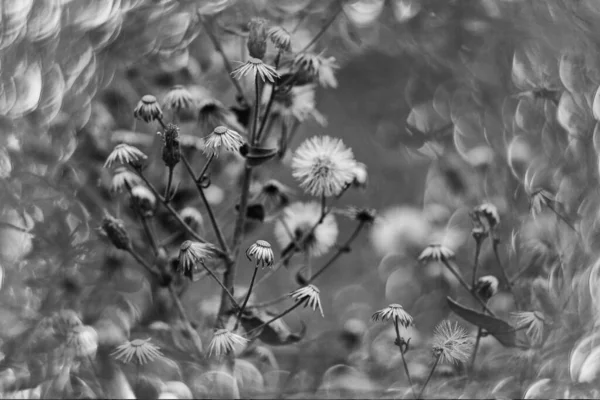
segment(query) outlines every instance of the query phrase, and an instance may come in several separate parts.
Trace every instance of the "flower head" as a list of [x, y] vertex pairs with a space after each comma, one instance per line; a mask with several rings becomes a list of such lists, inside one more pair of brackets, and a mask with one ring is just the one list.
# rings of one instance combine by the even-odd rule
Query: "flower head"
[[[304, 247], [300, 250], [308, 252], [312, 256], [317, 257], [326, 253], [335, 245], [338, 234], [338, 227], [335, 219], [332, 214], [328, 214], [320, 224], [318, 224], [321, 212], [321, 206], [316, 202], [304, 203], [296, 202], [285, 208], [282, 217], [276, 222], [274, 230], [276, 238], [283, 249], [287, 248], [294, 245], [294, 241], [298, 241], [306, 236], [306, 240], [300, 244]], [[312, 230], [315, 225], [317, 227]]]
[[315, 196], [324, 196], [328, 197], [338, 195], [353, 181], [355, 162], [352, 150], [346, 147], [341, 140], [327, 136], [316, 136], [303, 142], [296, 151], [292, 160], [293, 177], [301, 181], [300, 186], [307, 192]]
[[135, 186], [141, 182], [141, 180], [138, 175], [137, 175], [127, 168], [122, 166], [115, 169], [112, 179], [110, 188], [111, 192], [122, 192], [123, 188], [127, 186], [131, 187]]
[[213, 337], [208, 347], [208, 351], [209, 355], [213, 355], [217, 357], [220, 357], [229, 353], [233, 351], [236, 345], [245, 345], [249, 340], [237, 334], [226, 329], [220, 329], [215, 332]]
[[496, 206], [490, 203], [485, 203], [475, 207], [474, 212], [475, 214], [489, 231], [493, 230], [500, 222], [499, 212]]
[[387, 307], [383, 309], [379, 310], [372, 315], [372, 320], [377, 321], [387, 321], [392, 320], [394, 323], [407, 328], [413, 324], [413, 319], [411, 315], [407, 313], [401, 305], [397, 304], [392, 304]]
[[155, 345], [150, 342], [150, 338], [146, 339], [136, 339], [125, 343], [117, 347], [111, 354], [114, 358], [128, 364], [133, 360], [142, 365], [148, 362], [151, 362], [158, 358], [162, 357], [162, 354], [158, 346]]
[[241, 136], [236, 132], [223, 126], [217, 126], [211, 134], [204, 138], [204, 150], [205, 154], [218, 156], [220, 148], [223, 147], [228, 151], [234, 152], [239, 150], [244, 142]]
[[279, 76], [276, 70], [258, 58], [250, 57], [246, 62], [242, 64], [231, 73], [234, 78], [238, 79], [250, 73], [254, 79], [258, 73], [263, 82], [268, 81], [273, 83]]
[[134, 110], [134, 117], [137, 119], [142, 120], [148, 123], [154, 120], [162, 119], [163, 114], [160, 106], [155, 96], [149, 95], [144, 95], [138, 103]]
[[425, 248], [419, 256], [417, 260], [426, 262], [431, 261], [446, 262], [454, 258], [455, 254], [452, 250], [442, 245], [438, 244], [431, 244]]
[[248, 48], [250, 57], [253, 57], [259, 59], [263, 59], [266, 53], [267, 45], [267, 20], [260, 18], [254, 18], [248, 23], [249, 31], [249, 37], [247, 43], [247, 48]]
[[67, 347], [78, 357], [93, 357], [97, 351], [98, 345], [98, 335], [95, 329], [90, 326], [85, 326], [81, 325], [73, 328], [67, 335]]
[[466, 362], [469, 358], [472, 351], [473, 345], [472, 341], [465, 330], [455, 322], [454, 324], [448, 320], [444, 320], [435, 328], [432, 347], [434, 355], [439, 358], [441, 363], [448, 363], [455, 364], [461, 362]]
[[[315, 85], [309, 84], [308, 85], [294, 86], [287, 90], [279, 90], [276, 92], [272, 106], [272, 112], [284, 119], [294, 121], [304, 122], [307, 118], [312, 117], [316, 122], [322, 126], [327, 125], [327, 120], [316, 108], [316, 100]], [[265, 101], [269, 101], [270, 95], [264, 97]], [[268, 91], [269, 87], [267, 84], [264, 91]], [[269, 90], [274, 90], [271, 86]]]
[[149, 216], [153, 214], [156, 206], [156, 198], [152, 191], [145, 186], [141, 185], [137, 185], [131, 189], [131, 197], [134, 203], [133, 205], [134, 207], [138, 206], [143, 215]]
[[186, 224], [190, 226], [193, 230], [202, 229], [204, 220], [201, 212], [197, 209], [193, 207], [186, 207], [180, 211], [180, 216]]
[[479, 296], [482, 300], [487, 301], [492, 297], [498, 292], [499, 281], [496, 277], [490, 275], [484, 276], [479, 278], [474, 288], [475, 293]]
[[186, 88], [181, 85], [173, 86], [165, 96], [163, 103], [166, 109], [173, 109], [178, 111], [184, 109], [191, 109], [194, 103], [194, 100], [190, 92]]
[[272, 26], [268, 31], [268, 35], [273, 44], [276, 46], [279, 51], [291, 51], [291, 36], [289, 32], [280, 26]]
[[203, 136], [211, 132], [216, 128], [220, 126], [225, 126], [230, 127], [234, 130], [243, 130], [242, 126], [238, 124], [235, 114], [218, 100], [212, 97], [208, 97], [200, 102], [198, 114], [198, 122], [200, 127], [200, 131]]
[[277, 209], [279, 209], [288, 205], [290, 201], [290, 196], [294, 194], [293, 190], [275, 179], [271, 179], [259, 185], [259, 187], [252, 200], [262, 203], [267, 207], [271, 207]]
[[104, 216], [102, 223], [102, 229], [106, 235], [111, 241], [115, 247], [121, 250], [127, 250], [131, 248], [131, 240], [126, 229], [123, 221], [119, 219], [113, 217], [108, 214]]
[[213, 250], [212, 246], [203, 243], [186, 240], [180, 246], [179, 256], [178, 271], [182, 273], [185, 276], [191, 279], [193, 278], [193, 274], [199, 264], [203, 264], [207, 259], [211, 258], [213, 254]]
[[307, 74], [316, 78], [323, 87], [329, 87], [336, 88], [338, 84], [336, 79], [334, 70], [339, 68], [335, 61], [334, 57], [325, 58], [322, 54], [305, 53], [299, 53], [295, 58], [293, 62], [293, 67]]
[[262, 240], [258, 240], [246, 250], [246, 255], [249, 260], [255, 259], [257, 266], [265, 267], [271, 267], [274, 262], [274, 254], [271, 246], [269, 242]]
[[163, 141], [162, 158], [164, 162], [167, 167], [172, 168], [180, 162], [181, 156], [179, 133], [179, 127], [173, 124], [169, 123], [162, 134]]
[[122, 144], [117, 145], [109, 155], [106, 160], [104, 167], [108, 168], [112, 167], [113, 163], [118, 162], [122, 164], [134, 164], [144, 160], [148, 157], [141, 151], [135, 147], [127, 144], [122, 143]]
[[511, 313], [511, 315], [515, 325], [515, 330], [526, 329], [526, 334], [533, 345], [538, 345], [542, 342], [544, 334], [544, 329], [547, 322], [544, 315], [540, 312], [536, 311], [522, 311]]
[[324, 316], [320, 298], [320, 291], [315, 285], [309, 284], [290, 293], [290, 295], [294, 300], [295, 302], [300, 303], [305, 302], [304, 307], [310, 306], [314, 312], [318, 308], [323, 318]]
[[345, 215], [349, 218], [356, 221], [369, 224], [374, 222], [377, 214], [375, 209], [367, 208], [362, 208], [351, 206], [346, 209], [340, 212]]

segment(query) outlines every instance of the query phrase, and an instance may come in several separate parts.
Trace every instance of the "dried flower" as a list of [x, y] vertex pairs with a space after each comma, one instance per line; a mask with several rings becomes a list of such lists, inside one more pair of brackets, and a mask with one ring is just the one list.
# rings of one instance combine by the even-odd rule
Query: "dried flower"
[[190, 109], [194, 103], [194, 100], [191, 94], [186, 88], [181, 85], [174, 85], [165, 96], [163, 103], [166, 109], [173, 109], [178, 111], [184, 109]]
[[165, 129], [162, 135], [163, 141], [162, 158], [164, 162], [167, 167], [172, 168], [179, 163], [181, 158], [181, 154], [179, 138], [179, 127], [173, 124], [169, 123]]
[[228, 354], [233, 351], [237, 345], [244, 346], [248, 341], [248, 339], [226, 329], [220, 329], [215, 331], [214, 335], [208, 347], [209, 355], [213, 355], [217, 357]]
[[241, 136], [236, 132], [223, 126], [220, 126], [215, 128], [211, 134], [204, 138], [204, 152], [209, 156], [213, 155], [218, 156], [221, 147], [224, 147], [226, 151], [237, 152], [244, 142]]
[[456, 364], [460, 362], [466, 362], [469, 358], [473, 348], [473, 344], [466, 331], [455, 322], [454, 324], [448, 320], [444, 320], [435, 328], [432, 347], [434, 355], [439, 358], [440, 362], [447, 363]]
[[73, 328], [67, 335], [67, 345], [71, 351], [72, 350], [76, 357], [93, 357], [96, 353], [98, 346], [98, 335], [96, 331], [93, 327], [80, 325]]
[[202, 215], [200, 211], [193, 207], [186, 207], [180, 211], [180, 216], [185, 223], [195, 230], [202, 229], [204, 220]]
[[246, 250], [246, 255], [249, 260], [255, 259], [257, 266], [265, 267], [271, 267], [274, 262], [274, 254], [271, 246], [269, 242], [262, 240], [258, 240]]
[[155, 96], [149, 95], [144, 95], [138, 103], [134, 111], [134, 118], [142, 120], [148, 123], [154, 120], [158, 120], [162, 119], [163, 114], [159, 104]]
[[479, 296], [482, 300], [487, 301], [492, 297], [498, 292], [499, 281], [496, 277], [490, 275], [484, 276], [479, 278], [474, 288], [475, 293]]
[[480, 220], [484, 225], [488, 231], [492, 231], [500, 222], [499, 214], [496, 206], [490, 203], [485, 203], [475, 207], [474, 211], [475, 215], [479, 217]]
[[242, 64], [231, 73], [234, 78], [239, 79], [244, 76], [250, 73], [254, 79], [258, 74], [263, 82], [267, 81], [273, 83], [279, 76], [276, 70], [272, 67], [266, 64], [261, 60], [257, 58], [250, 57], [246, 62]]
[[315, 285], [309, 284], [290, 293], [290, 295], [294, 300], [295, 302], [300, 303], [305, 302], [304, 307], [310, 306], [314, 312], [318, 308], [323, 318], [324, 316], [320, 298], [320, 291]]
[[274, 179], [271, 179], [260, 185], [256, 194], [253, 198], [253, 201], [257, 201], [262, 203], [267, 207], [271, 207], [277, 210], [288, 205], [290, 201], [290, 196], [294, 194], [293, 190]]
[[127, 168], [122, 166], [115, 169], [112, 179], [110, 188], [111, 192], [122, 192], [123, 188], [127, 186], [132, 187], [138, 185], [141, 181], [138, 175], [137, 175]]
[[390, 304], [389, 306], [383, 309], [379, 310], [372, 315], [372, 321], [388, 321], [391, 319], [393, 323], [407, 328], [413, 324], [413, 319], [411, 315], [407, 313], [401, 305], [397, 304]]
[[198, 264], [202, 264], [213, 255], [213, 249], [210, 245], [198, 242], [193, 242], [189, 240], [185, 240], [180, 247], [179, 256], [178, 271], [190, 279], [193, 279], [193, 274], [196, 269]]
[[338, 83], [336, 79], [334, 70], [340, 68], [335, 62], [335, 57], [330, 57], [326, 58], [321, 54], [307, 53], [305, 52], [297, 54], [293, 62], [293, 67], [301, 71], [302, 72], [315, 77], [323, 87], [328, 87], [337, 88]]
[[135, 147], [124, 143], [116, 146], [107, 158], [103, 168], [111, 168], [113, 163], [118, 162], [122, 164], [130, 164], [135, 167], [139, 161], [147, 160], [147, 156], [141, 151]]
[[102, 223], [102, 228], [104, 232], [111, 241], [116, 248], [122, 250], [129, 250], [131, 247], [131, 240], [126, 229], [123, 221], [119, 219], [113, 217], [108, 214], [104, 216]]
[[303, 243], [298, 243], [303, 247], [299, 250], [307, 252], [312, 256], [317, 257], [326, 253], [335, 245], [338, 234], [338, 227], [335, 219], [332, 214], [328, 214], [320, 224], [318, 224], [321, 212], [321, 205], [315, 202], [305, 203], [296, 202], [285, 208], [282, 217], [276, 222], [274, 230], [275, 235], [280, 245], [284, 250], [293, 249], [296, 242], [307, 236]]
[[376, 217], [376, 210], [369, 208], [362, 208], [351, 206], [346, 209], [340, 212], [351, 219], [356, 221], [370, 224], [374, 222]]
[[267, 21], [261, 18], [254, 18], [248, 23], [249, 31], [249, 37], [247, 43], [247, 48], [248, 48], [250, 57], [253, 57], [259, 59], [263, 59], [266, 53], [267, 45]]
[[137, 185], [131, 189], [131, 197], [133, 202], [132, 207], [138, 207], [143, 216], [150, 216], [153, 214], [156, 207], [156, 198], [152, 191], [151, 191], [145, 186], [141, 185]]
[[293, 177], [301, 181], [300, 186], [307, 192], [315, 196], [337, 196], [353, 181], [355, 162], [352, 150], [346, 147], [341, 140], [327, 136], [315, 136], [303, 142], [296, 151], [292, 160]]
[[273, 26], [268, 31], [268, 35], [270, 39], [279, 51], [291, 51], [291, 36], [289, 32], [280, 26]]
[[158, 346], [150, 343], [151, 338], [145, 339], [147, 340], [139, 339], [129, 341], [117, 347], [111, 354], [116, 359], [128, 364], [133, 359], [138, 363], [143, 365], [145, 363], [154, 361], [154, 360], [163, 356]]
[[427, 262], [431, 261], [446, 262], [454, 258], [455, 254], [452, 250], [442, 245], [438, 244], [431, 244], [425, 248], [419, 256], [417, 260]]
[[544, 315], [540, 312], [536, 311], [520, 311], [518, 312], [511, 313], [515, 326], [515, 330], [526, 329], [526, 334], [533, 345], [537, 345], [541, 344], [544, 334], [544, 329], [547, 322]]

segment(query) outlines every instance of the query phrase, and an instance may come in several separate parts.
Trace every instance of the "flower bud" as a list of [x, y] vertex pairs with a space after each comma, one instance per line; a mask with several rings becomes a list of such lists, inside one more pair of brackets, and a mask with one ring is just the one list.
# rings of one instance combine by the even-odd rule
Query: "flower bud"
[[487, 301], [492, 297], [498, 292], [499, 281], [496, 277], [490, 275], [484, 276], [479, 278], [476, 284], [474, 289], [477, 294], [482, 300]]
[[176, 125], [172, 124], [168, 124], [164, 131], [163, 136], [162, 134], [163, 140], [162, 159], [167, 167], [172, 168], [180, 162], [181, 157], [179, 137], [179, 129]]
[[109, 239], [116, 248], [123, 250], [127, 250], [131, 248], [131, 240], [125, 228], [125, 226], [122, 220], [113, 217], [108, 214], [104, 216], [102, 223], [102, 228], [104, 232]]
[[250, 21], [249, 26], [250, 31], [248, 40], [247, 45], [249, 52], [250, 57], [256, 58], [262, 60], [266, 54], [267, 44], [267, 24], [265, 20], [259, 18], [255, 18]]
[[131, 207], [137, 207], [143, 216], [153, 216], [156, 206], [156, 198], [154, 194], [146, 186], [138, 185], [133, 187], [131, 191], [131, 198], [132, 202]]

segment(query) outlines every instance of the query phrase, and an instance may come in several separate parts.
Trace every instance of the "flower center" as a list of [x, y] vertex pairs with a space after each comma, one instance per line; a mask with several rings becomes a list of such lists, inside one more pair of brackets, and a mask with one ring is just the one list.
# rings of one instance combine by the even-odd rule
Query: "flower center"
[[317, 177], [325, 179], [329, 177], [330, 175], [333, 164], [329, 158], [319, 158], [315, 160], [314, 165], [312, 169], [312, 173]]

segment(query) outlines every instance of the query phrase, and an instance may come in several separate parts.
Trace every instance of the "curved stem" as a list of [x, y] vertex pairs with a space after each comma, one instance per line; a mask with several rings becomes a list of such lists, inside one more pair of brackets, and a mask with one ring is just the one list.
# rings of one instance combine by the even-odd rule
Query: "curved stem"
[[414, 397], [417, 398], [414, 390], [414, 386], [406, 361], [404, 354], [404, 351], [402, 347], [402, 340], [399, 331], [398, 321], [398, 317], [397, 316], [394, 320], [394, 325], [399, 349], [403, 363], [403, 366], [412, 391]]
[[448, 261], [444, 259], [442, 261], [445, 266], [449, 269], [458, 280], [463, 287], [483, 306], [484, 310], [488, 312], [490, 315], [494, 316], [494, 313], [490, 310], [482, 299], [474, 293], [472, 289], [469, 285], [463, 278], [460, 274]]
[[440, 359], [441, 353], [436, 356], [435, 361], [429, 374], [426, 381], [423, 386], [417, 398], [420, 399], [423, 397], [423, 393], [424, 393], [431, 378], [438, 364]]
[[255, 328], [254, 328], [247, 332], [248, 335], [253, 332], [259, 330], [263, 328], [286, 315], [304, 303], [302, 302], [296, 302], [295, 304], [282, 312], [268, 321], [262, 324]]
[[252, 291], [252, 290], [258, 270], [258, 266], [255, 266], [254, 270], [249, 287], [244, 300], [238, 314], [235, 325], [233, 329], [233, 333], [234, 332], [236, 331], [238, 327], [245, 308], [247, 304]]
[[171, 196], [171, 189], [173, 176], [174, 168], [169, 166], [168, 171], [168, 178], [167, 185], [165, 191], [164, 197], [166, 202], [170, 202]]
[[343, 11], [342, 1], [338, 1], [338, 8], [334, 14], [330, 18], [312, 40], [301, 50], [297, 53], [304, 53], [314, 45], [322, 36], [333, 23], [341, 12]]
[[240, 308], [236, 300], [229, 290], [228, 289], [223, 283], [215, 274], [214, 272], [203, 263], [202, 264], [202, 265], [210, 276], [217, 282], [222, 289], [224, 293], [228, 296], [232, 303], [236, 308]]
[[474, 259], [474, 263], [472, 277], [472, 287], [476, 287], [475, 286], [477, 282], [477, 274], [479, 263], [479, 259], [481, 247], [483, 240], [482, 238], [478, 238], [477, 240], [476, 238], [476, 246]]

